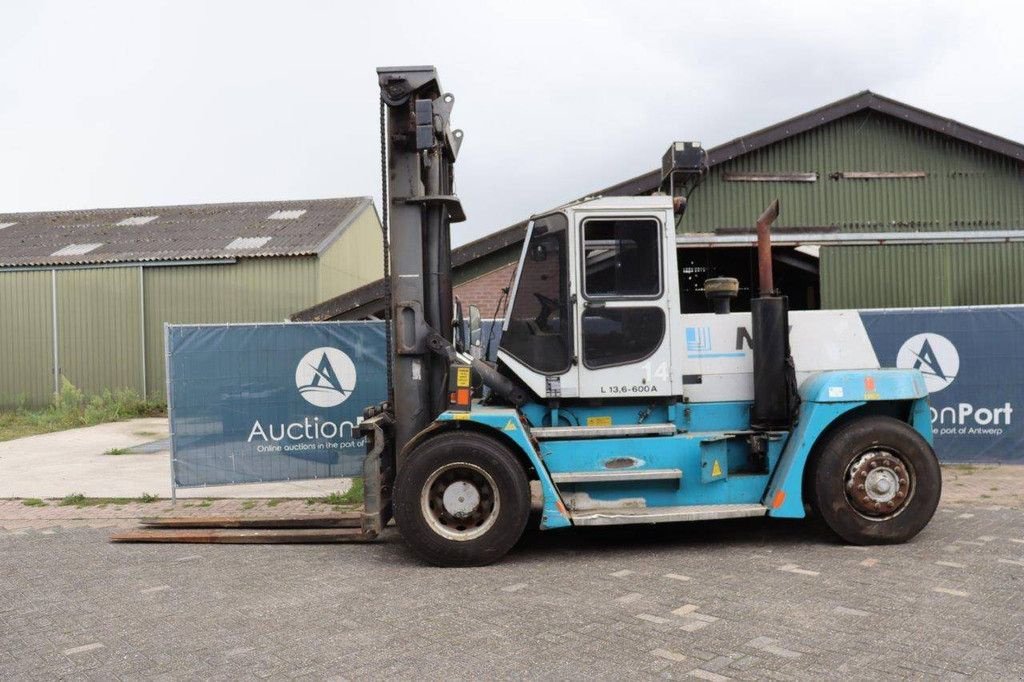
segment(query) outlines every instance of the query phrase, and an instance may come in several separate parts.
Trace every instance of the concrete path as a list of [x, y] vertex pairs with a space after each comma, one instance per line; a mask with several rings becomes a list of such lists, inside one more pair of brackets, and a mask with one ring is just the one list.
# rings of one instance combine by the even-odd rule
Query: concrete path
[[[145, 492], [166, 498], [171, 496], [170, 456], [166, 447], [141, 454], [109, 455], [109, 450], [134, 448], [169, 438], [167, 418], [146, 418], [106, 424], [0, 442], [0, 498], [60, 498], [78, 492], [90, 497], [139, 497]], [[253, 484], [177, 490], [178, 498], [215, 497], [239, 498], [304, 497], [322, 495], [335, 491], [346, 492], [351, 485], [350, 478], [264, 484]]]

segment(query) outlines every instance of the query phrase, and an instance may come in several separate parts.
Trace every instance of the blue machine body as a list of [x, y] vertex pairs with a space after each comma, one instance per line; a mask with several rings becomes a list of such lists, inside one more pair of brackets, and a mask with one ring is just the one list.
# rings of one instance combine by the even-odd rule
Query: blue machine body
[[[879, 413], [901, 415], [930, 443], [932, 434], [924, 377], [916, 370], [876, 370], [819, 372], [804, 381], [800, 389], [801, 403], [794, 430], [759, 434], [763, 448], [756, 467], [751, 466], [749, 402], [679, 403], [655, 406], [632, 403], [570, 406], [555, 410], [533, 402], [518, 409], [474, 404], [469, 412], [448, 411], [437, 417], [441, 428], [469, 427], [488, 431], [512, 445], [537, 476], [543, 496], [542, 529], [571, 526], [574, 501], [582, 499], [597, 505], [625, 504], [649, 508], [717, 505], [762, 504], [770, 517], [804, 518], [804, 470], [819, 438], [851, 412], [876, 409]], [[549, 440], [535, 437], [534, 428], [555, 425], [583, 426], [597, 423], [606, 426], [634, 426], [640, 424], [675, 424], [675, 434]], [[617, 471], [648, 472], [678, 470], [678, 478], [581, 482], [555, 484], [560, 475]]]

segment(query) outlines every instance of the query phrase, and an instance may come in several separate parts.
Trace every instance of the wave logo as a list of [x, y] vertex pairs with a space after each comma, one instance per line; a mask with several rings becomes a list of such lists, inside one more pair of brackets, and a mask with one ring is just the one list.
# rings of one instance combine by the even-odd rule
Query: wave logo
[[958, 374], [960, 363], [958, 351], [952, 342], [945, 337], [934, 333], [922, 333], [911, 337], [904, 342], [897, 354], [896, 366], [900, 368], [920, 370], [924, 376], [927, 389], [931, 393], [937, 393], [951, 384]]
[[308, 402], [318, 407], [334, 407], [345, 401], [355, 389], [357, 372], [354, 364], [347, 354], [335, 348], [321, 347], [310, 351], [299, 361], [295, 374], [296, 385], [303, 398]]

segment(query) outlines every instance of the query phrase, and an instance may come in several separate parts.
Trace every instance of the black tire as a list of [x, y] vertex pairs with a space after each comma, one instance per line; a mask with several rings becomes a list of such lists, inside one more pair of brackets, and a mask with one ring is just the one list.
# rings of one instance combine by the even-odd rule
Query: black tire
[[[459, 430], [435, 436], [418, 445], [407, 457], [396, 477], [393, 500], [395, 520], [403, 539], [426, 561], [439, 566], [478, 566], [492, 563], [503, 557], [517, 542], [525, 529], [530, 511], [530, 489], [526, 473], [513, 452], [503, 443], [479, 433]], [[477, 502], [472, 511], [460, 510], [465, 516], [453, 516], [440, 494], [455, 485], [472, 486]], [[424, 487], [429, 487], [425, 500]]]
[[836, 534], [851, 544], [897, 544], [911, 539], [926, 526], [935, 512], [941, 492], [941, 472], [934, 451], [919, 433], [907, 424], [891, 417], [866, 416], [846, 424], [830, 435], [818, 450], [808, 472], [807, 491], [812, 505], [826, 525]]

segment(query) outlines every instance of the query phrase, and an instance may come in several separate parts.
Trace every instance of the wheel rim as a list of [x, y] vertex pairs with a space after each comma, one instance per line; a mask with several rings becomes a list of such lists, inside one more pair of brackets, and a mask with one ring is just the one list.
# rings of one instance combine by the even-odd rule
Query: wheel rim
[[856, 511], [863, 516], [872, 520], [884, 520], [897, 515], [905, 509], [914, 492], [914, 474], [912, 466], [896, 451], [879, 448], [873, 448], [853, 458], [846, 474], [845, 487], [847, 500]]
[[496, 483], [491, 475], [479, 466], [466, 462], [455, 462], [443, 466], [433, 472], [424, 485], [421, 492], [421, 509], [423, 517], [434, 532], [448, 539], [459, 541], [469, 541], [484, 535], [496, 522], [500, 509], [500, 499]]

